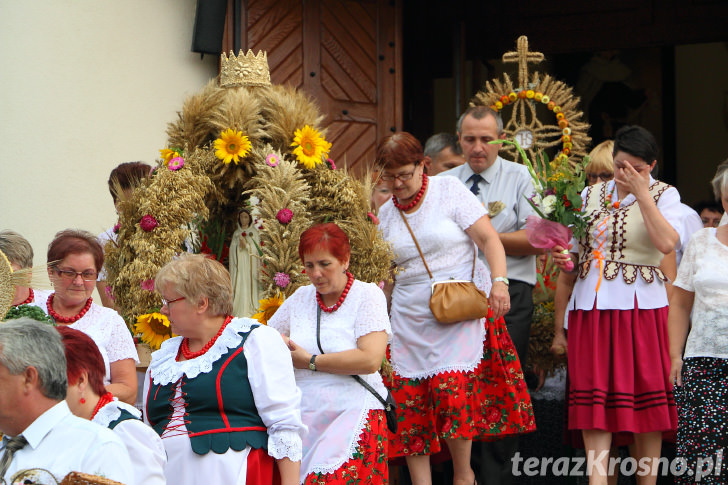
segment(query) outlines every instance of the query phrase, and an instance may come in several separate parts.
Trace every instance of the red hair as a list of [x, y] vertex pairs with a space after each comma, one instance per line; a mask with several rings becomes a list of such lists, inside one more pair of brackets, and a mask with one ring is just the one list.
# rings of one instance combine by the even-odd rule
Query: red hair
[[337, 259], [341, 264], [349, 259], [351, 250], [348, 236], [339, 226], [334, 223], [326, 223], [312, 226], [301, 234], [299, 245], [299, 257], [303, 263], [304, 255], [319, 249], [327, 251]]
[[397, 168], [411, 164], [418, 165], [423, 161], [424, 157], [422, 145], [414, 136], [407, 132], [399, 132], [388, 136], [383, 139], [378, 146], [375, 164], [379, 167], [386, 169]]
[[71, 229], [67, 229], [57, 233], [49, 245], [47, 255], [47, 263], [54, 263], [63, 260], [70, 254], [90, 254], [93, 258], [96, 271], [99, 272], [103, 266], [104, 258], [103, 248], [94, 235], [84, 230]]
[[76, 385], [84, 370], [87, 374], [89, 387], [97, 396], [105, 395], [106, 391], [103, 381], [105, 374], [105, 366], [103, 358], [95, 342], [86, 334], [78, 330], [63, 326], [59, 326], [55, 328], [60, 334], [63, 342], [67, 363], [67, 375], [69, 385]]

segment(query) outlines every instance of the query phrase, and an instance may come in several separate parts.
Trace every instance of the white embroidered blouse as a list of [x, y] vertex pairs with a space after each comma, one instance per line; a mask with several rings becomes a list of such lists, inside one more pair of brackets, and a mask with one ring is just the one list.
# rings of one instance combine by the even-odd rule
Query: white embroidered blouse
[[[83, 332], [93, 339], [100, 351], [104, 360], [106, 374], [104, 384], [110, 384], [110, 364], [120, 360], [131, 359], [138, 364], [138, 355], [132, 336], [123, 319], [115, 310], [92, 303], [87, 313], [77, 321], [67, 326]], [[52, 291], [35, 290], [35, 296], [33, 305], [40, 307], [47, 314], [47, 299]]]
[[[434, 277], [430, 280], [414, 241], [399, 212], [390, 200], [380, 208], [380, 225], [384, 239], [393, 245], [397, 270], [391, 308], [391, 322], [394, 335], [391, 346], [392, 365], [398, 375], [412, 379], [423, 378], [450, 371], [468, 372], [474, 369], [482, 360], [485, 331], [482, 319], [460, 322], [456, 325], [442, 325], [435, 320], [429, 308], [432, 282], [448, 279], [470, 279], [476, 246], [465, 230], [487, 214], [482, 204], [458, 179], [448, 176], [429, 177], [428, 189], [417, 210], [405, 215]], [[473, 280], [476, 286], [488, 294], [491, 288], [490, 273], [481, 260], [477, 257]]]
[[[367, 390], [350, 376], [295, 368], [296, 381], [302, 392], [302, 417], [309, 430], [303, 441], [304, 451], [301, 467], [301, 481], [310, 473], [332, 473], [353, 456], [360, 436], [364, 429], [368, 412], [374, 409], [383, 409], [382, 404]], [[386, 299], [381, 289], [376, 285], [355, 280], [342, 305], [334, 312], [321, 314], [320, 340], [324, 353], [338, 352], [357, 348], [357, 339], [373, 332], [384, 331], [391, 337], [391, 329], [386, 308]], [[316, 289], [312, 284], [300, 288], [286, 300], [269, 321], [269, 326], [276, 329], [312, 354], [320, 354], [316, 339], [317, 310]], [[360, 376], [384, 398], [388, 395], [379, 373]]]

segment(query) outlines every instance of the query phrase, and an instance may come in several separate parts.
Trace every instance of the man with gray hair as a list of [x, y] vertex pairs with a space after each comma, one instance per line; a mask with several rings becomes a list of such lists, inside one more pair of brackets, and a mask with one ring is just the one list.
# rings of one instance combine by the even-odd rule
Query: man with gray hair
[[9, 484], [16, 473], [29, 469], [43, 469], [52, 473], [58, 481], [72, 471], [98, 475], [127, 484], [133, 484], [133, 471], [125, 446], [113, 432], [89, 421], [72, 415], [65, 400], [68, 384], [64, 349], [60, 335], [53, 327], [27, 318], [20, 318], [0, 325], [0, 431], [4, 434], [0, 448], [0, 478]]
[[456, 135], [450, 133], [442, 132], [431, 136], [426, 142], [424, 148], [424, 153], [425, 157], [424, 162], [429, 176], [433, 176], [445, 171], [460, 166], [466, 162]]

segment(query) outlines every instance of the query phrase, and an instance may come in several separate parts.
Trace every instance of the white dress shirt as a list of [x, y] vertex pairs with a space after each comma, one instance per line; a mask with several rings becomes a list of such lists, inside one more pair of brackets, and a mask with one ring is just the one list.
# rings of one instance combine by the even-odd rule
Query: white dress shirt
[[117, 424], [112, 430], [122, 441], [126, 447], [134, 467], [133, 471], [136, 483], [140, 485], [166, 485], [164, 471], [167, 461], [166, 451], [158, 434], [149, 426], [141, 421], [141, 412], [134, 407], [115, 398], [111, 402], [102, 407], [93, 418], [92, 422], [106, 428], [113, 422], [120, 418], [123, 409], [131, 414], [137, 419], [127, 419]]
[[[483, 204], [487, 212], [489, 203], [499, 201], [505, 203], [505, 208], [491, 217], [491, 223], [498, 233], [505, 233], [514, 232], [525, 228], [527, 216], [536, 214], [526, 199], [534, 194], [534, 188], [526, 166], [498, 157], [492, 166], [480, 173], [483, 179], [478, 182], [479, 192], [476, 196]], [[536, 284], [536, 255], [514, 256], [506, 254], [507, 274], [508, 279], [522, 281], [532, 285]], [[441, 173], [437, 177], [448, 176], [454, 176], [469, 188], [473, 184], [468, 181], [474, 173], [469, 164], [465, 164]], [[487, 265], [484, 255], [480, 253], [481, 260]]]
[[[59, 483], [68, 473], [73, 471], [101, 476], [129, 485], [135, 484], [133, 470], [126, 447], [112, 431], [72, 414], [65, 401], [61, 401], [41, 415], [21, 433], [29, 444], [16, 452], [4, 478], [9, 483], [12, 476], [19, 471], [28, 469], [39, 468], [47, 470], [52, 473]], [[0, 445], [0, 456], [4, 454], [5, 440]]]

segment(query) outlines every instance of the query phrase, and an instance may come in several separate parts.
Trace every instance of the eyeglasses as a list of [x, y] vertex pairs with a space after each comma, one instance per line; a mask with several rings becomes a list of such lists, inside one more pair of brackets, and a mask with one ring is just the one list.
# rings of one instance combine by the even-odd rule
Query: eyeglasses
[[168, 308], [170, 304], [175, 302], [178, 301], [183, 300], [187, 297], [180, 297], [172, 300], [168, 300], [164, 298], [161, 298], [162, 302], [162, 306], [168, 306]]
[[412, 172], [408, 173], [398, 174], [389, 174], [383, 173], [379, 178], [383, 181], [389, 182], [397, 179], [403, 182], [412, 179], [417, 169], [415, 168]]
[[76, 279], [76, 276], [80, 276], [85, 281], [96, 281], [98, 274], [96, 271], [90, 270], [86, 270], [82, 272], [78, 272], [71, 270], [67, 270], [55, 268], [55, 273], [61, 278], [65, 280], [72, 281]]
[[614, 174], [609, 172], [603, 172], [599, 173], [588, 173], [586, 176], [588, 180], [592, 183], [596, 183], [597, 179], [601, 179], [603, 181], [608, 181], [613, 179], [614, 178]]

